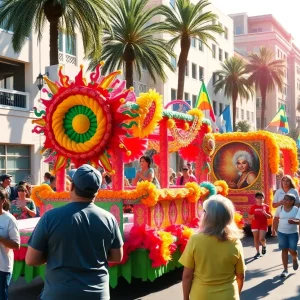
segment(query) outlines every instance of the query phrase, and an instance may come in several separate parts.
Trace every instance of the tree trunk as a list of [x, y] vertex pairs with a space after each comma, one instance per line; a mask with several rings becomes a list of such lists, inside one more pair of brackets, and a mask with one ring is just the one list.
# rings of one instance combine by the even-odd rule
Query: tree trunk
[[50, 50], [50, 66], [59, 64], [58, 49], [58, 31], [59, 19], [57, 19], [50, 22], [50, 44], [49, 42]]
[[178, 67], [178, 76], [177, 95], [177, 99], [182, 100], [184, 100], [184, 86], [186, 70], [188, 54], [189, 52], [191, 41], [190, 43], [190, 38], [187, 36], [183, 36], [181, 40], [181, 51], [179, 56]]
[[235, 90], [232, 95], [232, 109], [233, 109], [232, 113], [233, 119], [232, 118], [233, 132], [237, 131], [236, 130], [236, 104], [238, 96], [238, 94]]
[[131, 61], [125, 61], [125, 71], [126, 87], [128, 88], [133, 87], [133, 62]]
[[266, 103], [266, 99], [267, 89], [265, 85], [263, 84], [261, 84], [260, 88], [262, 101], [261, 110], [261, 122], [260, 126], [262, 130], [265, 128], [266, 124], [264, 124], [265, 113]]

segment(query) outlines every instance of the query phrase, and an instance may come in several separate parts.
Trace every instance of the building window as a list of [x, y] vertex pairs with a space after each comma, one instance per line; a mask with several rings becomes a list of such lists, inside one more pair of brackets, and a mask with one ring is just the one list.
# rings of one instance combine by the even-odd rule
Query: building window
[[223, 53], [222, 49], [219, 48], [219, 61], [222, 61], [223, 59]]
[[191, 46], [194, 48], [196, 48], [196, 40], [193, 36], [193, 38], [191, 38]]
[[255, 113], [251, 112], [251, 120], [253, 123], [254, 119], [254, 114]]
[[196, 64], [192, 63], [192, 77], [193, 79], [197, 79], [197, 68]]
[[189, 76], [189, 61], [187, 61], [186, 68], [186, 74], [184, 75]]
[[226, 27], [224, 27], [224, 32], [225, 30], [224, 35], [225, 39], [229, 40], [228, 39], [228, 28]]
[[171, 101], [174, 100], [176, 100], [177, 96], [177, 91], [175, 89], [171, 89]]
[[241, 109], [241, 119], [244, 120], [244, 109]]
[[204, 79], [204, 68], [200, 66], [199, 67], [199, 79], [200, 81]]
[[215, 58], [216, 58], [216, 45], [214, 44], [212, 44], [212, 57]]
[[235, 35], [245, 34], [244, 33], [244, 31], [242, 26], [237, 26], [235, 29]]
[[213, 100], [213, 109], [215, 114], [217, 114], [217, 102]]
[[228, 60], [228, 54], [229, 53], [225, 52], [225, 60]]
[[30, 167], [31, 163], [30, 158], [30, 146], [18, 145], [10, 145], [0, 144], [0, 174], [4, 174], [6, 173], [12, 175], [12, 182], [17, 183], [20, 181], [30, 181], [31, 176], [31, 171]]
[[223, 111], [223, 103], [219, 103], [219, 116]]
[[171, 63], [173, 67], [174, 70], [176, 70], [177, 66], [177, 62], [176, 57], [172, 56], [171, 57]]
[[[220, 22], [218, 23], [221, 28], [223, 28], [222, 24]], [[219, 36], [222, 36], [222, 32], [218, 33], [221, 35]]]
[[256, 100], [256, 108], [261, 108], [262, 97], [261, 99], [261, 97], [257, 97]]
[[184, 100], [186, 101], [190, 100], [189, 97], [189, 93], [186, 93], [185, 91], [184, 96]]
[[76, 65], [76, 36], [67, 35], [61, 32], [60, 31], [58, 39], [59, 57], [59, 62], [64, 63], [69, 63], [75, 65]]
[[250, 112], [248, 111], [246, 111], [247, 121], [250, 121]]
[[192, 95], [192, 107], [195, 107], [197, 99], [197, 95]]
[[198, 40], [198, 47], [200, 51], [203, 51], [203, 42], [200, 40]]
[[297, 74], [300, 75], [300, 67], [298, 65], [297, 68]]
[[218, 77], [217, 73], [213, 72], [213, 85], [215, 85], [216, 81], [217, 83]]
[[239, 108], [236, 108], [236, 119], [240, 118], [239, 117]]

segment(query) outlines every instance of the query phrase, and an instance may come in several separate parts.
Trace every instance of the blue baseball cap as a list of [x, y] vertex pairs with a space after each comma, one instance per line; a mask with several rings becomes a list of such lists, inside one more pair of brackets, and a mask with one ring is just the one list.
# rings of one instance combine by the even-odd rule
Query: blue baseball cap
[[86, 194], [93, 196], [97, 193], [101, 186], [102, 182], [102, 177], [99, 171], [93, 167], [87, 164], [83, 164], [80, 168], [79, 167], [73, 176], [72, 181], [76, 187], [77, 189]]

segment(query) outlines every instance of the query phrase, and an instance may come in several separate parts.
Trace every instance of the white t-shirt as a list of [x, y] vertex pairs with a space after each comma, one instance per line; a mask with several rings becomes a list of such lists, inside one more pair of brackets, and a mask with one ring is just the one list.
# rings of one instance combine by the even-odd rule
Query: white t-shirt
[[288, 212], [285, 211], [283, 206], [279, 206], [276, 210], [275, 215], [275, 217], [279, 217], [278, 233], [279, 232], [289, 234], [298, 232], [298, 225], [296, 224], [289, 224], [288, 221], [289, 219], [293, 219], [297, 218], [298, 214], [298, 207], [293, 206], [291, 210]]
[[[20, 244], [20, 236], [17, 222], [14, 216], [13, 216], [9, 213], [5, 211], [0, 215], [0, 236], [14, 241]], [[0, 271], [5, 272], [12, 273], [13, 270], [14, 256], [13, 250], [6, 247], [0, 242]]]
[[282, 199], [283, 201], [284, 196], [287, 194], [292, 194], [296, 197], [296, 201], [295, 204], [299, 204], [300, 202], [299, 195], [297, 190], [293, 188], [291, 189], [290, 189], [286, 194], [282, 188], [281, 188], [276, 191], [274, 196], [273, 203], [277, 203], [281, 201]]

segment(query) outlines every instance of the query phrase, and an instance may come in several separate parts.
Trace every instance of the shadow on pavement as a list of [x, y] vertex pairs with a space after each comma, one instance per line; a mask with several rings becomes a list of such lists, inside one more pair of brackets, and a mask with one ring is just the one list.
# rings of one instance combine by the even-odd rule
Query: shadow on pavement
[[[272, 290], [273, 290], [284, 284], [285, 281], [289, 278], [296, 274], [290, 274], [285, 278], [281, 278], [280, 276], [276, 276], [272, 279], [268, 279], [263, 281], [257, 285], [241, 293], [241, 300], [250, 300], [263, 298], [268, 296]], [[300, 299], [298, 298], [300, 297], [296, 298], [294, 299]], [[291, 299], [289, 300], [293, 299], [295, 298], [289, 298]]]
[[246, 280], [250, 280], [254, 278], [259, 278], [259, 277], [263, 278], [263, 277], [268, 275], [268, 274], [278, 270], [279, 273], [281, 273], [283, 268], [281, 264], [278, 264], [278, 265], [270, 267], [271, 268], [260, 269], [246, 270]]
[[182, 268], [173, 271], [169, 273], [165, 274], [161, 277], [157, 278], [154, 282], [142, 282], [141, 279], [133, 279], [130, 285], [125, 279], [121, 278], [119, 280], [118, 286], [110, 291], [111, 296], [111, 300], [128, 300], [139, 299], [150, 294], [158, 292], [166, 289], [172, 286], [181, 282], [182, 272]]

